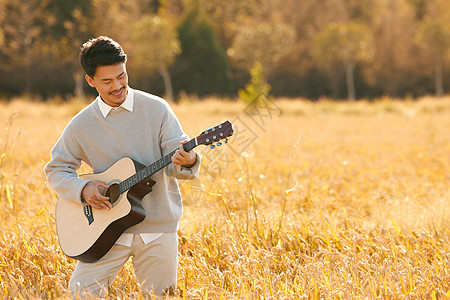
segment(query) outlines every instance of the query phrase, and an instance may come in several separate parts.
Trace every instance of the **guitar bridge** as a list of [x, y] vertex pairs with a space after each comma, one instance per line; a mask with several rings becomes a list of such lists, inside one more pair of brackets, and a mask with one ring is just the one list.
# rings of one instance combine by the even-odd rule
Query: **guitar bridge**
[[92, 212], [92, 208], [91, 205], [86, 205], [83, 207], [84, 213], [84, 214], [88, 220], [89, 226], [94, 220]]

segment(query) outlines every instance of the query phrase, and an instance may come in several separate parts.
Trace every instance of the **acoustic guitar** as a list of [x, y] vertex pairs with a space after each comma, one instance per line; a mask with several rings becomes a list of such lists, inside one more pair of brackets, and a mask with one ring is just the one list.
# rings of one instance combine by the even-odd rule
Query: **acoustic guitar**
[[[113, 207], [109, 210], [104, 209], [98, 210], [89, 205], [84, 205], [78, 202], [65, 199], [58, 199], [56, 206], [56, 224], [59, 243], [63, 253], [69, 257], [85, 262], [93, 262], [98, 260], [106, 254], [125, 230], [139, 223], [144, 220], [146, 213], [141, 203], [143, 197], [152, 191], [152, 186], [156, 183], [149, 177], [169, 164], [177, 149], [148, 166], [143, 165], [130, 158], [125, 157], [119, 160], [102, 173], [79, 175], [86, 180], [102, 180], [110, 187], [101, 193], [110, 198]], [[209, 145], [213, 148], [215, 143], [220, 146], [222, 138], [227, 140], [233, 133], [233, 126], [228, 120], [207, 130], [183, 145], [185, 151], [189, 151], [200, 145]]]

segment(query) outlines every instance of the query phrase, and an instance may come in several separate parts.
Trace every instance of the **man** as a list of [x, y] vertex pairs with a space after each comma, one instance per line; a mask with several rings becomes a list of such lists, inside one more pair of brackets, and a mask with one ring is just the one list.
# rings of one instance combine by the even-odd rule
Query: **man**
[[127, 229], [105, 256], [93, 263], [78, 262], [70, 280], [69, 287], [74, 298], [89, 293], [102, 296], [130, 256], [133, 257], [134, 271], [142, 292], [160, 295], [176, 284], [177, 266], [177, 230], [182, 211], [181, 196], [176, 179], [192, 179], [198, 176], [200, 164], [200, 156], [194, 150], [187, 152], [181, 146], [188, 140], [170, 106], [163, 99], [129, 87], [126, 66], [127, 57], [120, 45], [108, 37], [101, 36], [90, 40], [82, 45], [80, 56], [80, 62], [86, 74], [86, 79], [89, 85], [97, 90], [99, 96], [72, 119], [67, 126], [51, 152], [51, 161], [46, 165], [45, 170], [49, 183], [59, 196], [61, 201], [74, 201], [90, 205], [94, 208], [108, 210], [113, 206], [99, 191], [109, 186], [103, 181], [87, 181], [79, 178], [76, 172], [83, 161], [91, 167], [94, 173], [104, 172], [120, 158], [129, 157], [145, 165], [149, 165], [163, 156], [178, 148], [172, 159], [173, 164], [169, 164], [166, 168], [152, 175], [152, 179], [156, 181], [152, 191], [141, 200], [147, 217], [140, 223]]

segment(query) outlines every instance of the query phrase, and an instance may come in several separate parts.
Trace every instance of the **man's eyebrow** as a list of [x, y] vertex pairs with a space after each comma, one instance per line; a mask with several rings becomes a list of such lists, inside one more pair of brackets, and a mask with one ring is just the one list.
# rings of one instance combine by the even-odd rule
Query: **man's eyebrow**
[[[105, 78], [101, 79], [101, 81], [109, 81], [113, 79], [111, 78]], [[125, 74], [125, 71], [121, 73], [117, 76], [116, 75], [117, 78], [120, 77]]]

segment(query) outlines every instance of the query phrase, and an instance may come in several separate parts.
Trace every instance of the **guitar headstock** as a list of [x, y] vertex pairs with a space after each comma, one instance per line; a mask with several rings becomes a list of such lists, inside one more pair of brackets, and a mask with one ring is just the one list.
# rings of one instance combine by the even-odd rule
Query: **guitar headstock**
[[197, 138], [197, 144], [210, 145], [223, 139], [226, 139], [233, 134], [233, 125], [228, 121], [224, 121], [224, 122], [201, 133]]

